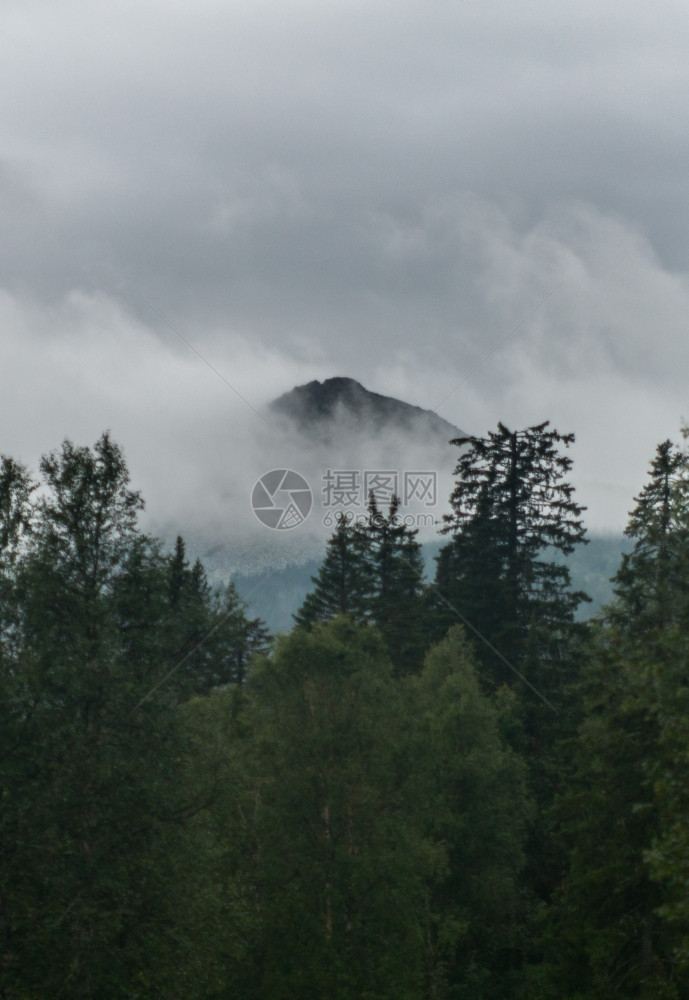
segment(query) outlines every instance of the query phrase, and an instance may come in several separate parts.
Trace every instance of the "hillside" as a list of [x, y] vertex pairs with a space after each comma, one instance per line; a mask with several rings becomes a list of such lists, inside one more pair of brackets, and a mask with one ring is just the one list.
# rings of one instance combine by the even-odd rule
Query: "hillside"
[[272, 402], [270, 408], [274, 414], [289, 420], [300, 433], [319, 439], [330, 438], [338, 427], [365, 432], [367, 436], [375, 436], [392, 430], [403, 434], [416, 433], [434, 437], [446, 444], [450, 439], [464, 435], [462, 431], [433, 412], [395, 398], [370, 391], [353, 379], [345, 377], [334, 377], [321, 382], [315, 380], [291, 390]]
[[[311, 577], [317, 574], [321, 559], [312, 559], [300, 565], [293, 565], [278, 569], [268, 569], [260, 573], [238, 574], [233, 578], [240, 594], [248, 602], [251, 614], [261, 617], [273, 632], [287, 632], [293, 625], [292, 615], [297, 611], [306, 595], [312, 588]], [[630, 550], [630, 543], [623, 535], [601, 534], [591, 536], [589, 544], [578, 548], [568, 559], [574, 589], [582, 590], [591, 597], [591, 603], [581, 604], [579, 617], [583, 619], [592, 616], [614, 596], [610, 579], [618, 569], [622, 552]], [[439, 540], [426, 543], [423, 547], [427, 579], [432, 578], [435, 571], [435, 558], [443, 542]]]

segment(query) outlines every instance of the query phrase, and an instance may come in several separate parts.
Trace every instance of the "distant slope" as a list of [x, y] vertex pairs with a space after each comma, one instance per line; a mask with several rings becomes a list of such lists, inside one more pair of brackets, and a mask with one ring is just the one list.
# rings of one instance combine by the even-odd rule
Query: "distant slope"
[[433, 412], [397, 399], [370, 391], [353, 379], [345, 377], [334, 377], [321, 382], [315, 380], [294, 388], [269, 404], [272, 412], [289, 420], [303, 434], [324, 440], [331, 437], [335, 427], [345, 425], [351, 430], [360, 430], [373, 437], [392, 430], [403, 433], [421, 433], [447, 443], [450, 439], [464, 435], [462, 431]]
[[[354, 516], [365, 516], [370, 490], [377, 491], [378, 502], [386, 509], [394, 492], [401, 500], [401, 514], [419, 527], [421, 541], [435, 539], [436, 524], [446, 512], [459, 450], [449, 441], [466, 435], [458, 427], [429, 410], [369, 390], [352, 378], [334, 377], [292, 388], [268, 405], [269, 423], [246, 447], [251, 451], [235, 478], [227, 483], [227, 521], [211, 531], [204, 525], [184, 533], [190, 555], [201, 557], [213, 584], [219, 584], [240, 573], [249, 578], [248, 587], [258, 586], [264, 575], [278, 568], [288, 574], [321, 554], [339, 511], [345, 509]], [[269, 472], [288, 469], [299, 474], [311, 487], [313, 503], [305, 522], [296, 526], [294, 531], [273, 530], [251, 510], [257, 483]], [[270, 609], [281, 609], [289, 597], [282, 594], [282, 579], [260, 585], [270, 596]], [[290, 620], [290, 611], [270, 610], [281, 627]], [[240, 504], [237, 517], [231, 515], [231, 503]], [[281, 490], [275, 505], [287, 499]], [[169, 545], [174, 545], [174, 533], [169, 533]]]
[[[356, 469], [438, 469], [438, 505], [432, 509], [436, 523], [421, 535], [428, 579], [434, 578], [434, 559], [443, 543], [435, 526], [440, 522], [446, 497], [452, 488], [458, 448], [448, 442], [467, 434], [432, 411], [369, 390], [350, 377], [332, 377], [322, 382], [315, 380], [290, 390], [269, 404], [274, 420], [283, 424], [296, 448], [300, 470], [314, 488], [315, 505], [309, 524], [317, 523], [324, 511], [317, 508], [323, 492], [319, 488], [325, 468]], [[232, 577], [241, 595], [249, 602], [253, 614], [262, 617], [274, 632], [291, 630], [294, 615], [312, 587], [311, 578], [317, 573], [326, 542], [325, 530], [307, 537], [308, 525], [293, 535], [294, 551], [287, 553], [284, 547], [270, 556], [270, 537], [264, 531], [252, 566], [249, 549], [242, 562], [233, 561], [231, 548], [222, 545], [202, 554], [215, 582]], [[610, 579], [618, 569], [622, 552], [630, 547], [623, 535], [593, 535], [588, 546], [579, 546], [568, 560], [574, 589], [586, 591], [593, 601], [580, 607], [581, 618], [590, 617], [613, 596]]]
[[[311, 577], [316, 574], [321, 560], [311, 560], [302, 564], [256, 574], [235, 575], [233, 579], [239, 592], [249, 604], [252, 614], [261, 617], [274, 633], [289, 631], [293, 626], [292, 615], [298, 610], [306, 595], [312, 588]], [[579, 618], [584, 619], [592, 616], [613, 597], [611, 578], [619, 567], [622, 552], [630, 550], [630, 542], [623, 535], [592, 535], [588, 546], [580, 546], [567, 561], [572, 575], [573, 588], [587, 593], [592, 599], [591, 604], [581, 604]], [[432, 579], [435, 572], [434, 559], [444, 541], [439, 540], [423, 546], [427, 578]]]

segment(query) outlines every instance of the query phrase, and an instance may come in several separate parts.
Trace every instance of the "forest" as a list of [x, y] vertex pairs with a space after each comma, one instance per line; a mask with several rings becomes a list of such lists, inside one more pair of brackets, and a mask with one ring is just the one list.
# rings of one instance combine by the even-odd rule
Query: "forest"
[[577, 612], [588, 596], [573, 588], [565, 557], [587, 542], [583, 514], [570, 481], [572, 437], [545, 423], [515, 431], [500, 423], [483, 437], [462, 437], [434, 580], [426, 580], [417, 534], [398, 515], [398, 501], [383, 511], [372, 494], [365, 520], [340, 519], [291, 631], [273, 637], [232, 586], [211, 588], [201, 562], [189, 560], [182, 536], [170, 550], [138, 527], [143, 498], [132, 488], [123, 451], [106, 432], [91, 448], [65, 441], [32, 472], [14, 458], [0, 458], [0, 994], [6, 1000], [549, 1000], [683, 1000], [689, 996], [689, 462], [685, 443], [661, 442], [632, 508], [612, 600], [587, 621]]

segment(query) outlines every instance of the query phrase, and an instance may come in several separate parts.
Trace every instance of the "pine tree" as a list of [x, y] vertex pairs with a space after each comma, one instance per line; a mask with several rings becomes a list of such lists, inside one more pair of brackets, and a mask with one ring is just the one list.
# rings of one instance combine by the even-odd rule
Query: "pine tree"
[[610, 996], [668, 998], [687, 995], [688, 982], [677, 966], [689, 959], [689, 910], [686, 905], [686, 876], [689, 763], [687, 753], [689, 699], [686, 681], [688, 611], [686, 573], [689, 543], [689, 484], [687, 456], [667, 440], [657, 447], [646, 485], [636, 499], [625, 533], [635, 541], [614, 579], [616, 598], [601, 614], [588, 660], [576, 689], [583, 716], [576, 736], [563, 747], [563, 790], [554, 809], [557, 833], [568, 854], [568, 870], [551, 916], [550, 947], [556, 987], [577, 985], [577, 996], [597, 999]]
[[344, 514], [339, 517], [337, 527], [328, 544], [324, 561], [317, 575], [312, 578], [315, 588], [305, 599], [295, 618], [296, 624], [308, 627], [316, 621], [327, 621], [341, 614], [348, 614], [357, 621], [374, 623], [385, 637], [396, 671], [401, 674], [419, 670], [428, 644], [425, 616], [422, 551], [414, 530], [405, 525], [399, 514], [400, 499], [393, 496], [387, 515], [380, 512], [373, 492], [369, 498], [366, 518], [360, 522], [351, 522]]
[[373, 583], [366, 555], [366, 535], [360, 524], [350, 521], [345, 514], [339, 514], [336, 529], [327, 544], [325, 558], [316, 576], [312, 578], [314, 589], [305, 599], [302, 606], [294, 617], [298, 625], [309, 627], [317, 621], [325, 622], [341, 614], [348, 614], [360, 622], [368, 620]]
[[[513, 432], [501, 423], [485, 438], [467, 437], [453, 441], [463, 449], [455, 471], [456, 483], [450, 498], [452, 513], [445, 516], [444, 532], [453, 535], [438, 557], [436, 587], [441, 597], [435, 601], [437, 627], [441, 634], [456, 617], [453, 608], [515, 667], [526, 673], [529, 680], [547, 697], [557, 697], [562, 687], [563, 649], [572, 633], [575, 610], [586, 595], [571, 590], [569, 570], [559, 559], [571, 553], [575, 545], [586, 541], [581, 516], [584, 509], [572, 499], [574, 490], [566, 478], [572, 464], [569, 457], [560, 453], [561, 446], [567, 447], [575, 440], [573, 434], [561, 435], [546, 423]], [[515, 680], [503, 660], [497, 657], [485, 643], [476, 648], [495, 685]]]
[[[0, 761], [0, 931], [3, 943], [0, 992], [7, 996], [133, 997], [143, 992], [156, 995], [159, 972], [184, 955], [183, 912], [172, 926], [164, 904], [185, 850], [183, 821], [199, 808], [198, 793], [180, 788], [179, 770], [187, 752], [187, 738], [178, 716], [180, 691], [172, 681], [164, 685], [167, 670], [165, 632], [170, 611], [166, 562], [156, 543], [137, 532], [136, 517], [143, 501], [131, 487], [123, 454], [106, 433], [91, 450], [67, 442], [41, 461], [42, 489], [29, 499], [29, 479], [14, 472], [14, 502], [3, 505], [13, 561], [4, 571], [16, 607], [10, 625], [5, 620], [1, 657], [3, 694], [9, 694]], [[26, 514], [8, 520], [5, 512], [23, 509]], [[23, 535], [15, 525], [32, 527]], [[184, 989], [166, 996], [188, 996]]]
[[374, 582], [374, 588], [370, 600], [370, 617], [384, 636], [396, 672], [401, 674], [420, 671], [428, 644], [424, 597], [424, 567], [421, 546], [416, 537], [419, 529], [412, 529], [405, 525], [399, 513], [400, 499], [394, 495], [386, 516], [379, 510], [375, 496], [372, 492], [369, 498], [367, 521], [365, 527], [367, 542], [366, 555]]
[[269, 631], [260, 618], [248, 618], [246, 601], [241, 599], [234, 584], [230, 582], [226, 587], [217, 591], [211, 600], [208, 619], [210, 630], [203, 642], [208, 651], [205, 672], [195, 677], [195, 693], [206, 694], [215, 688], [231, 685], [242, 686], [247, 679], [249, 668], [253, 658], [269, 651]]
[[650, 638], [651, 634], [686, 620], [689, 609], [689, 458], [670, 439], [658, 445], [649, 473], [649, 481], [636, 499], [625, 534], [635, 541], [632, 551], [623, 555], [621, 565], [613, 581], [618, 602], [610, 610], [610, 615], [622, 621], [627, 629], [633, 629], [636, 635]]
[[689, 843], [689, 752], [689, 644], [686, 637], [689, 626], [689, 455], [668, 440], [659, 445], [651, 465], [649, 480], [637, 499], [626, 532], [634, 541], [634, 549], [625, 555], [615, 581], [616, 602], [610, 607], [609, 618], [622, 637], [623, 656], [629, 667], [627, 698], [647, 719], [642, 739], [637, 740], [636, 753], [642, 764], [648, 799], [653, 803], [656, 831], [652, 841], [646, 843], [645, 857], [651, 874], [663, 890], [663, 899], [658, 911], [667, 919], [666, 931], [676, 938], [675, 954], [685, 974], [689, 969], [689, 908], [686, 897]]

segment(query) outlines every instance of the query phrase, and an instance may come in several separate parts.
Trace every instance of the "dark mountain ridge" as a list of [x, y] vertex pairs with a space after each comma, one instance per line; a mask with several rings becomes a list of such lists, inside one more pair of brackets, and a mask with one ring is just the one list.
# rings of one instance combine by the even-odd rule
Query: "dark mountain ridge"
[[[303, 468], [315, 486], [318, 482], [324, 454], [333, 465], [340, 459], [342, 448], [348, 448], [350, 457], [365, 446], [368, 460], [379, 443], [382, 455], [392, 458], [379, 466], [386, 469], [403, 460], [407, 446], [414, 447], [416, 455], [429, 454], [429, 467], [445, 469], [450, 483], [458, 450], [448, 442], [466, 434], [434, 412], [369, 390], [350, 377], [333, 377], [320, 382], [315, 380], [293, 388], [268, 405], [273, 415], [298, 433], [307, 447], [303, 453], [313, 460], [313, 468]], [[292, 616], [312, 587], [311, 577], [317, 572], [325, 550], [325, 534], [310, 536], [298, 530], [278, 538], [264, 531], [246, 544], [239, 559], [236, 543], [191, 546], [203, 561], [214, 584], [234, 579], [241, 595], [248, 601], [252, 614], [261, 616], [275, 632], [291, 629]], [[574, 588], [586, 591], [594, 601], [581, 607], [579, 616], [586, 619], [613, 596], [610, 580], [618, 568], [622, 552], [628, 549], [629, 542], [622, 536], [593, 533], [590, 546], [578, 548], [568, 559]], [[443, 542], [439, 537], [423, 538], [427, 578], [434, 578], [436, 557]], [[398, 454], [390, 444], [395, 433], [401, 444]], [[441, 503], [447, 494], [438, 491]]]
[[345, 424], [366, 432], [369, 436], [389, 431], [427, 435], [445, 441], [464, 435], [461, 430], [432, 411], [368, 390], [354, 379], [340, 376], [327, 379], [322, 382], [315, 380], [292, 389], [272, 402], [269, 408], [277, 415], [288, 418], [301, 433], [322, 438], [325, 432], [330, 437], [334, 425]]

